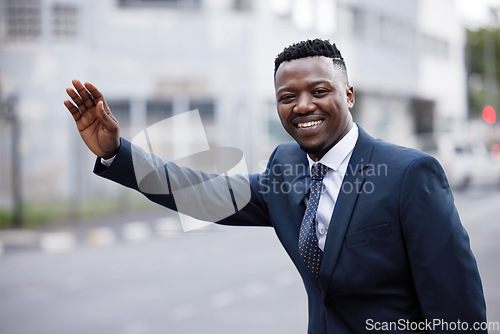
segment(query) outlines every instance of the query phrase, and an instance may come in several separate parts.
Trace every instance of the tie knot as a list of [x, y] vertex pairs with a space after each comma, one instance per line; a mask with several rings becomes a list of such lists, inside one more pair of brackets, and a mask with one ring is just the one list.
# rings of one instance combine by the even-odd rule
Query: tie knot
[[312, 180], [315, 180], [322, 181], [328, 169], [328, 167], [320, 163], [316, 163], [312, 168], [311, 173]]

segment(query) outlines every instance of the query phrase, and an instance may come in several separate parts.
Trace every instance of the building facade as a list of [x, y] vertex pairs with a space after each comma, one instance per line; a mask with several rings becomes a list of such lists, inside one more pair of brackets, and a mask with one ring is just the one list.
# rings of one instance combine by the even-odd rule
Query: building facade
[[[103, 93], [121, 125], [123, 137], [131, 138], [145, 128], [163, 119], [194, 109], [199, 110], [210, 145], [236, 147], [242, 151], [251, 172], [261, 172], [274, 145], [290, 139], [282, 129], [276, 113], [273, 82], [273, 58], [286, 46], [300, 40], [319, 37], [335, 41], [345, 58], [351, 84], [355, 87], [357, 101], [353, 113], [355, 121], [375, 136], [398, 143], [411, 144], [416, 134], [446, 130], [461, 125], [466, 119], [466, 77], [464, 61], [465, 33], [454, 1], [408, 0], [402, 1], [332, 0], [2, 0], [0, 8], [0, 96], [2, 103], [0, 118], [0, 209], [12, 207], [13, 171], [19, 168], [22, 197], [27, 201], [79, 200], [99, 196], [123, 196], [125, 190], [94, 177], [91, 172], [94, 158], [81, 141], [70, 116], [64, 108], [65, 90], [74, 78], [93, 82]], [[11, 125], [14, 112], [19, 122], [19, 132]], [[11, 140], [19, 137], [14, 148]], [[183, 133], [189, 135], [189, 127]]]

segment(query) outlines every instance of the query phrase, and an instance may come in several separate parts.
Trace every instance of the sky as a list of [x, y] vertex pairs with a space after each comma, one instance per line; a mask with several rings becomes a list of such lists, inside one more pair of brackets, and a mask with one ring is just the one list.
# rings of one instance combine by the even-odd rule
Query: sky
[[500, 0], [456, 0], [462, 13], [464, 18], [467, 25], [472, 28], [485, 25], [492, 22], [492, 16], [489, 9], [490, 7], [494, 7], [500, 10]]

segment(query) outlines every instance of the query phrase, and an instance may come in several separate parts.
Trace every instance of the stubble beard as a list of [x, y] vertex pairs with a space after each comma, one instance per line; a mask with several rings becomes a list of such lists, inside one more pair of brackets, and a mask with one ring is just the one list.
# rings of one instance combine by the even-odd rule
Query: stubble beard
[[306, 147], [299, 144], [300, 147], [305, 153], [310, 154], [316, 154], [321, 152], [325, 148], [326, 144], [325, 142], [324, 142], [320, 144], [312, 147]]

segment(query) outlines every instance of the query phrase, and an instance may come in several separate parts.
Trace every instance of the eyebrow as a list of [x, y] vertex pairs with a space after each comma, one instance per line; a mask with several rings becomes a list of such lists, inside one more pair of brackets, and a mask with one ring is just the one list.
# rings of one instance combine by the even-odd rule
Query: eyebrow
[[[331, 80], [319, 80], [312, 82], [307, 85], [308, 88], [314, 87], [314, 86], [327, 83], [327, 84], [331, 85]], [[281, 87], [283, 88], [278, 89], [276, 93], [277, 95], [284, 91], [293, 90], [291, 87]]]

